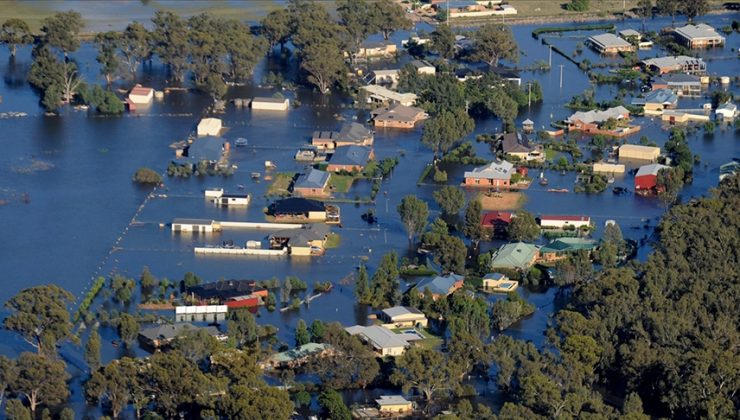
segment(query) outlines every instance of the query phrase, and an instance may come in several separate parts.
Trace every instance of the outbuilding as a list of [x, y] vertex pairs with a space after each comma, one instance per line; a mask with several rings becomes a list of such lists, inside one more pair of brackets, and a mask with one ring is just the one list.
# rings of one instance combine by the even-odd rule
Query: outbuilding
[[540, 226], [544, 229], [561, 229], [574, 228], [589, 227], [591, 223], [591, 220], [589, 216], [579, 215], [543, 215], [539, 217]]
[[222, 129], [222, 121], [217, 118], [203, 118], [199, 123], [197, 127], [197, 136], [219, 136]]
[[250, 199], [250, 194], [241, 194], [229, 193], [227, 194], [223, 194], [219, 197], [213, 200], [216, 204], [223, 207], [238, 206], [248, 206]]
[[176, 218], [171, 224], [171, 230], [174, 232], [183, 232], [206, 233], [212, 233], [215, 229], [216, 224], [215, 220], [199, 219]]
[[626, 159], [641, 160], [655, 162], [660, 154], [660, 148], [658, 147], [629, 144], [625, 144], [619, 147], [619, 159]]
[[663, 169], [667, 169], [670, 167], [655, 163], [653, 164], [641, 166], [638, 170], [635, 176], [635, 191], [642, 194], [656, 191], [657, 187], [657, 179], [659, 171]]
[[177, 306], [175, 309], [175, 322], [216, 322], [225, 320], [228, 309], [226, 305], [198, 305], [196, 306]]
[[137, 84], [133, 87], [128, 96], [128, 100], [132, 103], [138, 105], [145, 105], [151, 103], [153, 99], [154, 95], [154, 89]]
[[256, 97], [252, 99], [251, 105], [253, 110], [264, 110], [281, 111], [285, 111], [289, 109], [289, 99], [285, 98], [265, 97]]

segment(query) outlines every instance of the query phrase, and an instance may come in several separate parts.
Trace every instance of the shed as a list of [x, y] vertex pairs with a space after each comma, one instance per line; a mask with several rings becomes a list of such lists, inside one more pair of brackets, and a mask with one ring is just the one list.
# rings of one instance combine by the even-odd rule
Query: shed
[[252, 99], [251, 105], [253, 110], [264, 110], [285, 111], [289, 109], [289, 99], [285, 98], [265, 97], [256, 97]]
[[413, 402], [406, 400], [403, 396], [397, 395], [383, 395], [376, 399], [375, 401], [381, 413], [402, 413], [409, 412], [413, 411]]
[[733, 120], [737, 114], [737, 106], [733, 103], [728, 102], [718, 106], [715, 112], [717, 119]]
[[657, 177], [660, 170], [670, 168], [667, 166], [655, 163], [653, 164], [641, 166], [638, 170], [635, 176], [635, 190], [639, 193], [645, 193], [655, 191], [657, 187]]
[[197, 127], [197, 136], [218, 136], [222, 129], [222, 121], [217, 118], [203, 118], [199, 123]]
[[619, 159], [630, 159], [652, 161], [652, 162], [656, 161], [660, 154], [660, 148], [651, 146], [647, 146], [630, 144], [625, 144], [619, 147]]
[[544, 229], [550, 228], [561, 229], [572, 227], [578, 228], [590, 226], [591, 220], [589, 216], [581, 215], [543, 215], [539, 217], [540, 226]]
[[214, 220], [202, 219], [175, 218], [171, 224], [171, 230], [174, 232], [183, 232], [206, 233], [212, 233], [215, 229], [216, 222]]
[[176, 322], [216, 322], [225, 320], [228, 309], [226, 305], [198, 305], [196, 306], [177, 306], [175, 309], [175, 318]]
[[154, 89], [137, 84], [130, 91], [128, 96], [128, 100], [132, 103], [138, 105], [145, 105], [151, 103], [153, 99], [154, 95]]

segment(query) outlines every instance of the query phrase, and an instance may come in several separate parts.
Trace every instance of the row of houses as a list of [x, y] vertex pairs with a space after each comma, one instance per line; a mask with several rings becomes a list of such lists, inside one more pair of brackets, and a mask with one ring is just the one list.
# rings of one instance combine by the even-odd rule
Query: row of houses
[[[675, 29], [671, 32], [674, 36], [676, 41], [690, 48], [705, 48], [722, 46], [725, 42], [725, 38], [718, 33], [714, 28], [705, 24], [701, 23], [696, 25], [689, 24]], [[638, 44], [641, 39], [641, 34], [633, 30], [620, 31], [619, 36], [612, 33], [604, 33], [592, 36], [588, 38], [588, 44], [598, 52], [602, 54], [614, 54], [622, 52], [634, 52], [636, 49], [635, 44]], [[649, 44], [642, 44], [646, 46]]]

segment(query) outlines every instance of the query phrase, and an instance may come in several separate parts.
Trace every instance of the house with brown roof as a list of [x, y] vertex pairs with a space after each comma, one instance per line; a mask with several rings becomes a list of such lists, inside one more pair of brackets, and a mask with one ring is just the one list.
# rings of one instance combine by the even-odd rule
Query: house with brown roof
[[371, 112], [375, 127], [411, 129], [414, 128], [417, 122], [428, 118], [428, 114], [421, 108], [406, 106], [400, 104], [396, 104], [387, 107], [379, 108]]
[[374, 133], [363, 125], [358, 123], [353, 122], [342, 126], [339, 132], [333, 131], [314, 131], [311, 142], [313, 146], [322, 149], [327, 149], [332, 150], [338, 147], [347, 146], [372, 146], [374, 139]]
[[501, 136], [501, 149], [504, 154], [515, 157], [523, 161], [544, 161], [545, 155], [541, 146], [531, 144], [527, 138], [519, 133], [507, 133]]

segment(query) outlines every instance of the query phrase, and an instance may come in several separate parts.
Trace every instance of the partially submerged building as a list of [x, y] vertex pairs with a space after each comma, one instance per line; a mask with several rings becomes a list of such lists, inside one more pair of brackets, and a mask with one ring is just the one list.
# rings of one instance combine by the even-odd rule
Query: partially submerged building
[[415, 286], [420, 295], [423, 296], [426, 290], [429, 290], [434, 300], [445, 297], [453, 293], [463, 287], [464, 281], [464, 276], [451, 273], [443, 276], [441, 275], [425, 278], [419, 281]]
[[725, 43], [725, 37], [721, 36], [713, 27], [703, 23], [695, 25], [690, 24], [677, 28], [673, 32], [676, 40], [690, 48], [707, 48], [721, 46]]
[[486, 165], [464, 172], [465, 186], [484, 187], [509, 187], [511, 176], [513, 172], [513, 164], [507, 161], [493, 162]]
[[660, 170], [669, 169], [669, 167], [661, 164], [653, 163], [653, 164], [641, 166], [638, 170], [635, 176], [635, 192], [639, 194], [645, 194], [657, 192], [658, 188], [657, 178]]
[[197, 127], [197, 136], [219, 136], [222, 129], [222, 121], [217, 118], [203, 118], [199, 123]]
[[367, 103], [373, 103], [387, 105], [396, 104], [396, 103], [407, 106], [411, 106], [414, 105], [417, 99], [417, 95], [413, 93], [400, 93], [378, 85], [367, 85], [360, 88], [367, 93]]
[[518, 288], [518, 281], [512, 280], [504, 274], [500, 273], [488, 273], [483, 276], [482, 283], [483, 289], [487, 291], [499, 293], [508, 293], [514, 291]]
[[416, 123], [428, 118], [428, 114], [421, 108], [406, 106], [399, 104], [389, 106], [376, 109], [371, 112], [375, 127], [390, 128], [396, 128], [411, 129], [415, 127]]
[[251, 102], [251, 106], [253, 110], [285, 111], [289, 109], [289, 99], [285, 98], [267, 97], [254, 97]]
[[300, 175], [293, 185], [293, 194], [304, 197], [326, 197], [330, 195], [328, 188], [330, 173], [312, 168], [308, 172]]
[[225, 320], [228, 310], [227, 305], [198, 305], [196, 306], [179, 306], [175, 307], [175, 322], [217, 322]]
[[676, 72], [698, 75], [702, 75], [706, 74], [707, 68], [706, 63], [700, 58], [686, 56], [680, 55], [682, 56], [669, 56], [645, 59], [641, 62], [642, 66], [656, 73], [661, 74]]
[[337, 147], [328, 162], [327, 171], [332, 172], [360, 172], [364, 170], [367, 165], [374, 157], [374, 153], [373, 148], [353, 145], [351, 146], [347, 146]]
[[425, 327], [428, 325], [428, 321], [426, 317], [422, 312], [415, 308], [403, 306], [396, 306], [390, 308], [384, 309], [378, 313], [378, 319], [379, 319], [386, 324], [395, 328], [408, 327]]
[[639, 126], [631, 129], [617, 127], [613, 129], [603, 126], [609, 121], [614, 121], [618, 123], [629, 120], [630, 113], [624, 106], [618, 106], [602, 110], [593, 110], [585, 112], [579, 111], [570, 116], [565, 122], [569, 130], [574, 131], [580, 131], [589, 134], [602, 134], [616, 136], [621, 136], [629, 134], [639, 130]]
[[337, 353], [334, 347], [326, 343], [308, 343], [283, 352], [273, 354], [258, 363], [258, 366], [262, 369], [271, 369], [294, 368], [304, 365], [313, 359], [331, 356]]
[[205, 233], [211, 233], [218, 230], [217, 223], [211, 219], [199, 219], [177, 218], [171, 222], [171, 230], [174, 232], [182, 232]]
[[522, 242], [516, 242], [503, 245], [493, 253], [490, 265], [490, 270], [495, 271], [498, 269], [506, 269], [520, 271], [526, 271], [533, 265], [539, 256], [539, 248], [535, 245]]
[[154, 89], [149, 87], [145, 87], [139, 84], [136, 84], [129, 93], [128, 97], [128, 101], [136, 105], [146, 105], [151, 103], [154, 97]]
[[542, 262], [548, 263], [557, 261], [565, 258], [569, 255], [581, 251], [585, 251], [589, 254], [595, 249], [597, 244], [595, 240], [586, 238], [570, 237], [564, 237], [556, 239], [544, 246], [540, 248], [540, 257]]
[[611, 33], [602, 33], [604, 34], [595, 35], [588, 38], [588, 44], [598, 52], [601, 54], [616, 54], [620, 52], [634, 52], [636, 49], [634, 45], [624, 39], [617, 36]]
[[652, 81], [651, 86], [652, 90], [669, 89], [678, 95], [685, 96], [696, 96], [701, 95], [702, 85], [703, 87], [702, 80], [699, 76], [682, 73], [669, 73], [661, 76]]
[[632, 101], [632, 105], [642, 106], [646, 115], [657, 115], [661, 114], [663, 110], [676, 108], [678, 101], [678, 97], [672, 90], [665, 88], [667, 89], [662, 89], [654, 90], [646, 94], [644, 98], [636, 98]]
[[366, 326], [356, 325], [345, 329], [350, 335], [357, 336], [362, 340], [371, 345], [378, 355], [382, 357], [389, 356], [401, 356], [411, 344], [404, 338], [409, 334], [397, 334], [390, 330], [381, 326]]
[[323, 255], [330, 230], [328, 226], [321, 224], [311, 224], [306, 227], [298, 229], [285, 229], [274, 233], [269, 236], [270, 248], [275, 249], [280, 249], [287, 248], [290, 255], [295, 256], [312, 256]]
[[522, 161], [544, 161], [545, 157], [544, 151], [542, 147], [534, 144], [525, 136], [523, 136], [519, 133], [507, 133], [501, 136], [501, 149], [503, 153], [517, 158]]
[[591, 223], [591, 219], [589, 216], [581, 215], [543, 215], [538, 218], [541, 228], [546, 229], [569, 229], [586, 227], [590, 227]]
[[339, 223], [340, 219], [339, 208], [335, 206], [327, 205], [322, 202], [298, 197], [293, 197], [276, 201], [268, 207], [268, 215], [273, 216], [277, 222], [290, 223], [324, 222], [329, 223]]
[[506, 235], [507, 229], [514, 215], [510, 212], [496, 211], [494, 212], [487, 212], [482, 215], [481, 220], [481, 224], [483, 228], [491, 229], [494, 237], [503, 237]]
[[618, 152], [620, 160], [624, 159], [639, 160], [655, 162], [658, 158], [660, 154], [660, 148], [658, 147], [629, 144], [620, 145]]
[[190, 332], [199, 331], [204, 331], [209, 335], [215, 338], [221, 342], [227, 338], [225, 334], [221, 333], [217, 327], [213, 326], [202, 327], [198, 327], [186, 322], [182, 323], [168, 324], [164, 324], [143, 328], [139, 331], [138, 338], [140, 343], [145, 347], [151, 349], [158, 349], [170, 345], [176, 339]]

